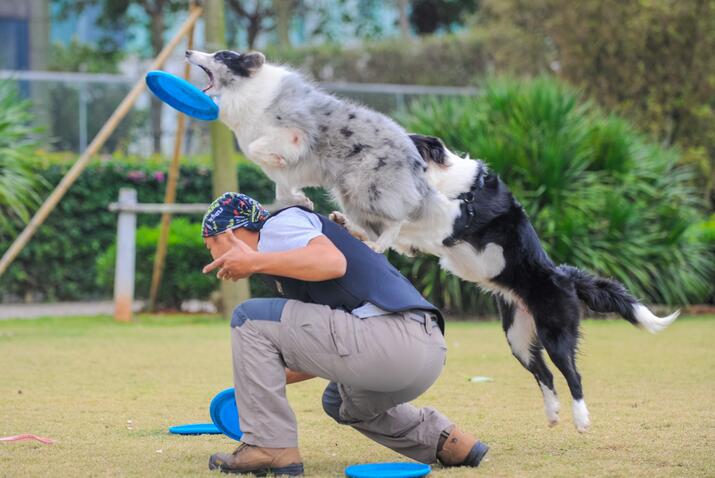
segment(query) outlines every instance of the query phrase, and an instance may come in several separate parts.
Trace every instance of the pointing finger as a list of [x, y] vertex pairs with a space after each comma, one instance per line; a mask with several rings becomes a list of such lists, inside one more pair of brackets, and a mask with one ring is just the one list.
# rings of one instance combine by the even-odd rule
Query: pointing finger
[[222, 256], [212, 262], [204, 267], [202, 271], [203, 273], [207, 273], [212, 271], [220, 267], [224, 264], [225, 260], [226, 259]]

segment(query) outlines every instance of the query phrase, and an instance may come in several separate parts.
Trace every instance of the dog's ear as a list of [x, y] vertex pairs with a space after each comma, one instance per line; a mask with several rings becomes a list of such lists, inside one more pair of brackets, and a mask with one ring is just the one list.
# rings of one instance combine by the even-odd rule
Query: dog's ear
[[432, 162], [442, 166], [446, 166], [446, 161], [445, 148], [440, 139], [435, 137], [413, 134], [411, 134], [410, 137], [417, 149], [419, 153], [426, 162]]
[[259, 69], [265, 62], [265, 57], [263, 53], [255, 51], [256, 52], [250, 52], [242, 55], [241, 60], [244, 67], [252, 71]]
[[251, 52], [243, 54], [231, 51], [220, 51], [215, 54], [215, 59], [225, 65], [234, 73], [239, 76], [248, 77], [254, 72], [258, 70], [265, 62], [265, 56], [259, 52]]

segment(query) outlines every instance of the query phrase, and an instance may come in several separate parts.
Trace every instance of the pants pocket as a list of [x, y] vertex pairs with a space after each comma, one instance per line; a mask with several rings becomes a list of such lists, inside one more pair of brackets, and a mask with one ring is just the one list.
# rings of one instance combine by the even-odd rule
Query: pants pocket
[[339, 356], [344, 357], [349, 355], [355, 351], [355, 324], [352, 322], [356, 319], [342, 311], [334, 309], [330, 316], [330, 332], [333, 343]]

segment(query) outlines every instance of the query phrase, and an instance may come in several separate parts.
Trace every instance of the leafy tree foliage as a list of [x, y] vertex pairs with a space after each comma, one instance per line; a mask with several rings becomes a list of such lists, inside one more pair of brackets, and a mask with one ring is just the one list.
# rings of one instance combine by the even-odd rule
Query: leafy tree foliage
[[706, 195], [714, 201], [715, 167], [715, 54], [715, 0], [682, 0], [675, 2], [668, 0], [591, 0], [574, 2], [569, 0], [484, 0], [479, 28], [489, 33], [491, 40], [488, 47], [498, 70], [520, 73], [534, 73], [553, 71], [607, 108], [622, 113], [664, 145], [680, 145], [687, 151], [683, 159], [700, 169], [698, 180]]

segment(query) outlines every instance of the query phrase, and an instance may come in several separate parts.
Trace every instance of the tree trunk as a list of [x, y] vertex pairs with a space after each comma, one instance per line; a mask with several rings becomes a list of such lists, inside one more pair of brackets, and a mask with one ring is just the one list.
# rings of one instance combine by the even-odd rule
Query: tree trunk
[[[214, 197], [228, 191], [239, 191], [236, 165], [233, 160], [233, 134], [221, 121], [214, 121], [209, 123], [211, 138], [211, 150], [213, 165], [212, 177]], [[207, 51], [214, 51], [226, 48], [224, 8], [224, 0], [205, 0], [204, 6], [205, 32], [205, 43]], [[221, 281], [222, 312], [225, 319], [230, 321], [233, 309], [243, 301], [250, 298], [250, 293], [248, 279], [242, 279], [237, 282], [227, 281]]]
[[[47, 70], [48, 64], [48, 54], [50, 47], [49, 33], [50, 29], [50, 11], [49, 0], [32, 0], [30, 4], [30, 26], [29, 30], [30, 38], [30, 69], [42, 71]], [[31, 95], [33, 112], [35, 116], [36, 123], [46, 128], [38, 134], [43, 142], [48, 142], [52, 133], [50, 129], [51, 125], [49, 110], [49, 89], [45, 82], [31, 82]]]
[[402, 38], [406, 39], [410, 37], [410, 28], [408, 14], [408, 0], [397, 0], [398, 5], [399, 17], [399, 24], [401, 36]]
[[281, 48], [286, 49], [291, 47], [290, 34], [290, 24], [291, 16], [294, 4], [294, 0], [273, 0], [273, 9], [275, 13], [275, 20], [278, 43]]
[[260, 16], [256, 15], [256, 16], [249, 18], [249, 23], [247, 31], [248, 50], [253, 50], [254, 48], [255, 42], [260, 32], [261, 22], [262, 20]]
[[[153, 95], [151, 95], [151, 124], [153, 143], [153, 153], [160, 154], [162, 150], [161, 144], [162, 142], [162, 109], [163, 105], [161, 101]], [[155, 13], [151, 13], [150, 26], [151, 43], [153, 56], [157, 56], [163, 47], [164, 19], [160, 11]]]

